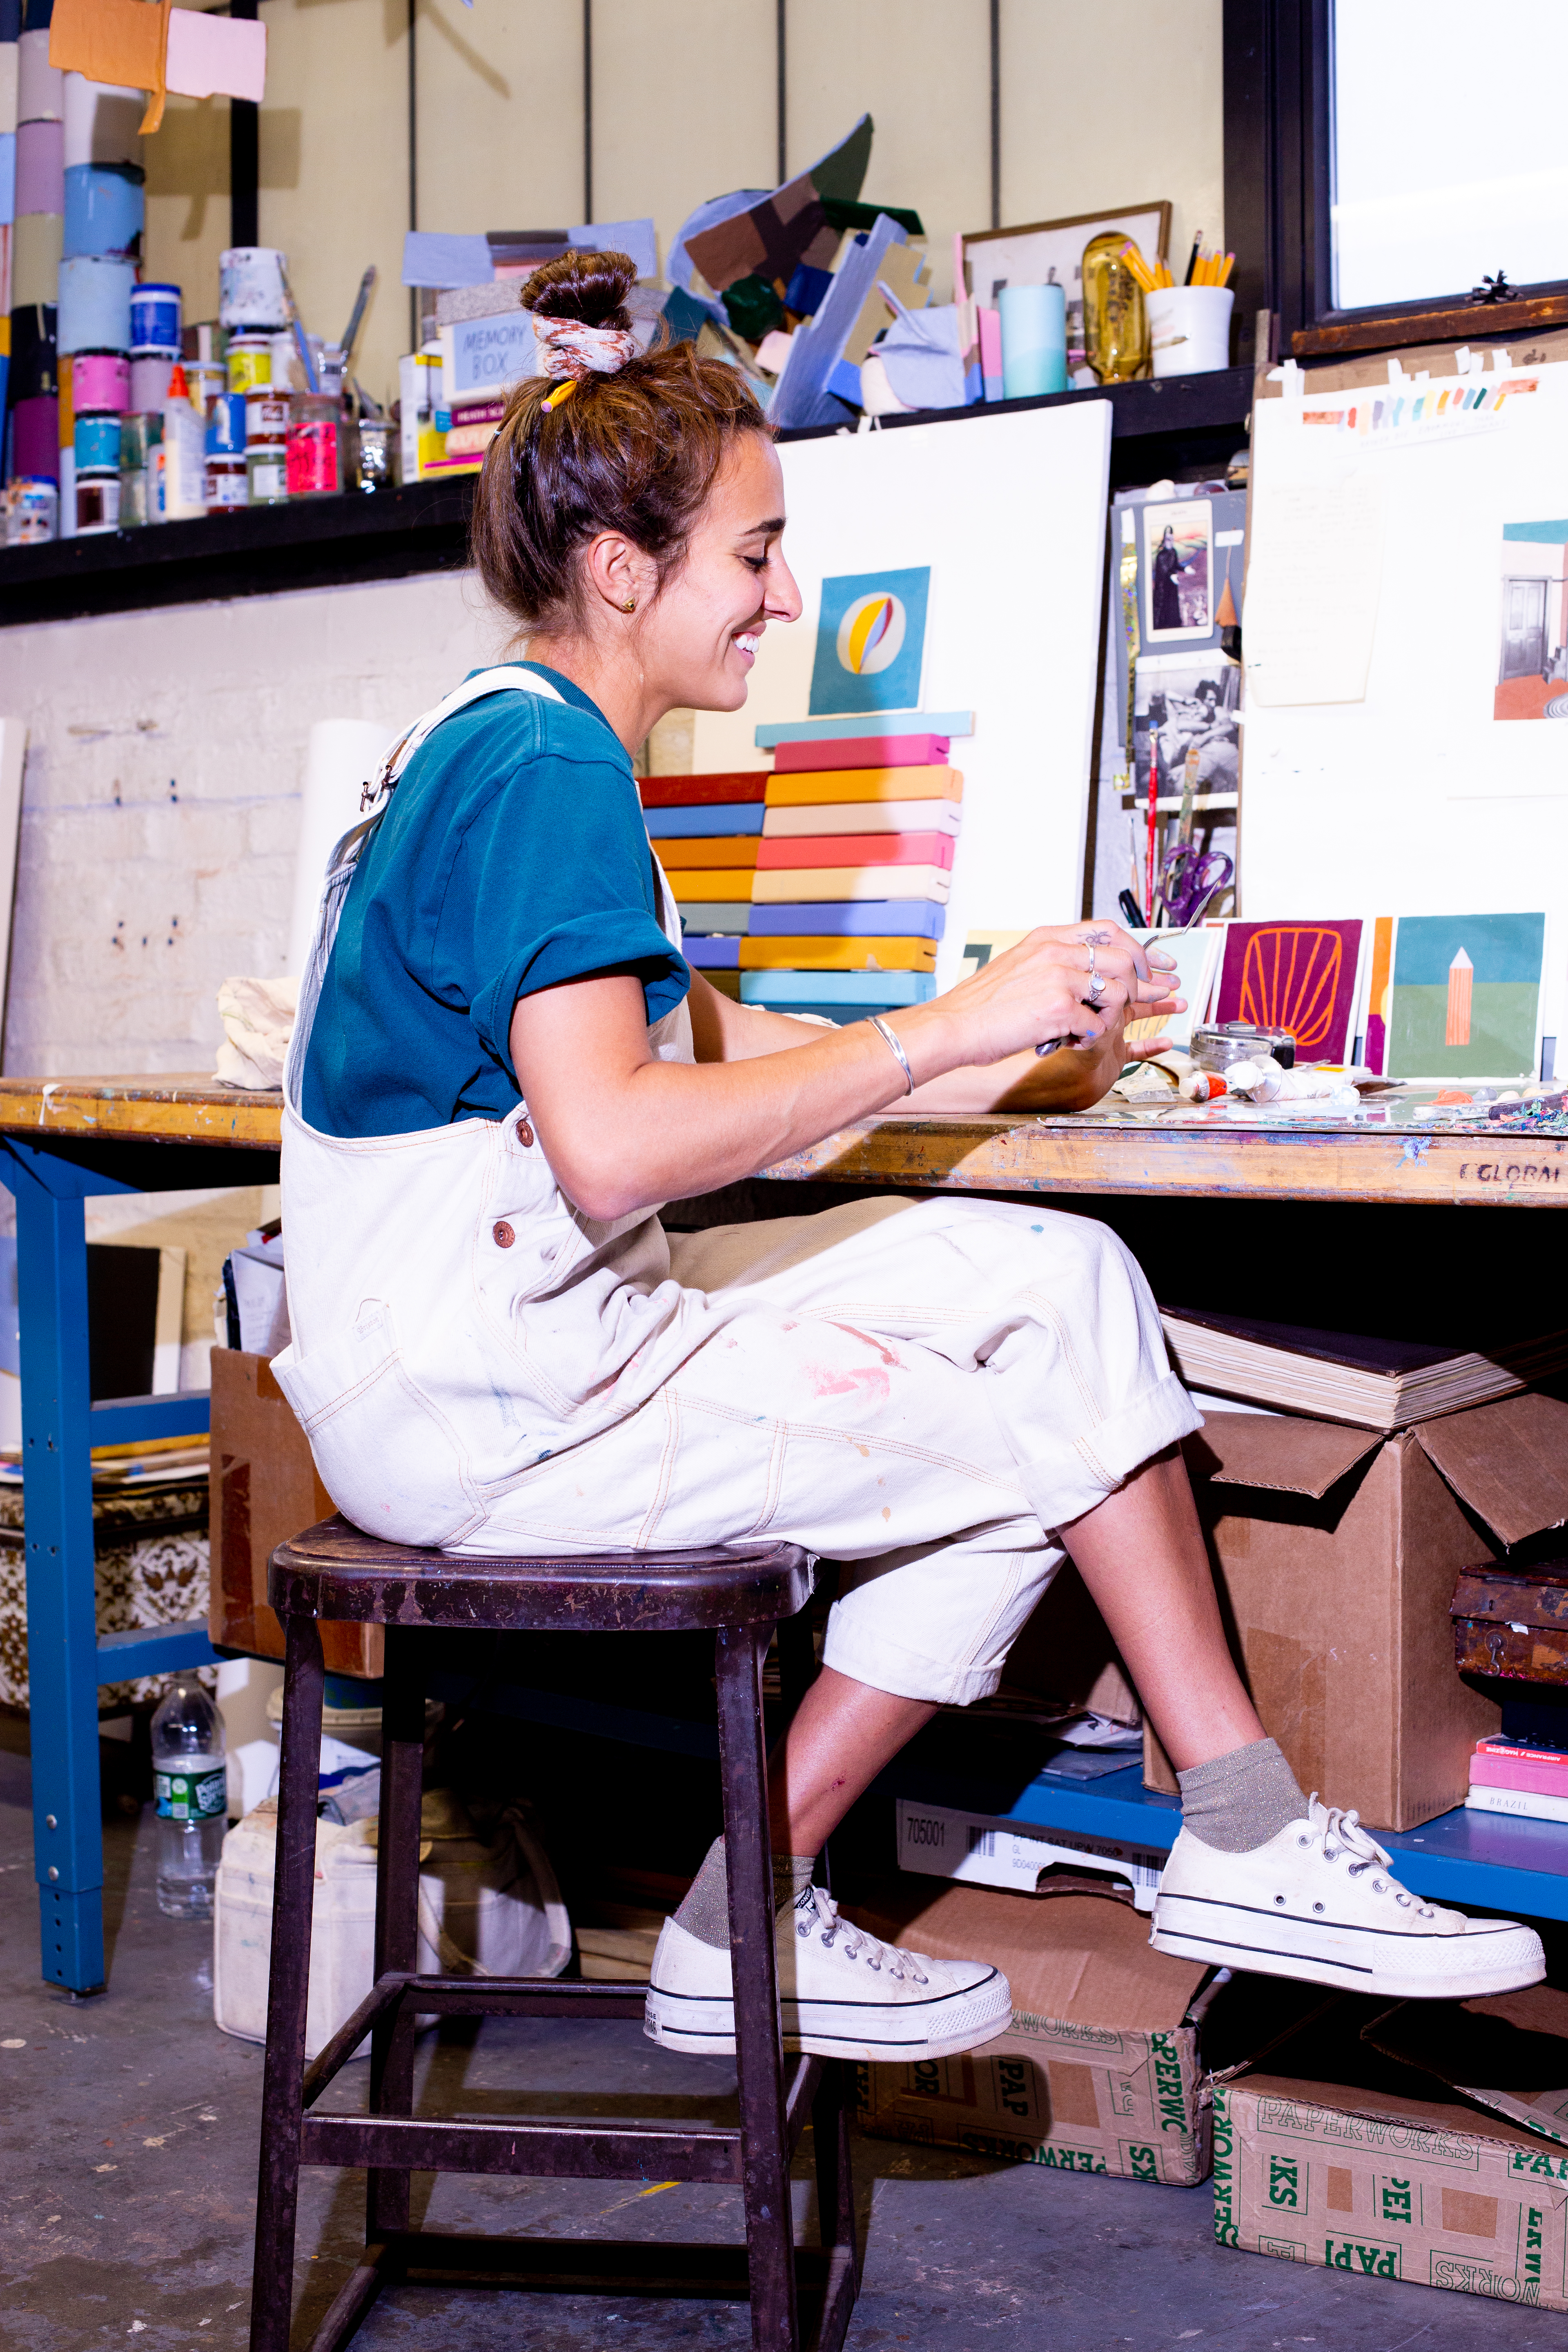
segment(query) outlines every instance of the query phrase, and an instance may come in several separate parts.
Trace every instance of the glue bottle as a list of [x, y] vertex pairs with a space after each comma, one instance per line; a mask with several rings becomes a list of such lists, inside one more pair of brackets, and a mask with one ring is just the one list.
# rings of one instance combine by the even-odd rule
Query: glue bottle
[[163, 440], [156, 466], [158, 520], [170, 521], [205, 516], [207, 510], [205, 496], [205, 420], [203, 412], [194, 405], [183, 365], [176, 363], [171, 377], [163, 410]]

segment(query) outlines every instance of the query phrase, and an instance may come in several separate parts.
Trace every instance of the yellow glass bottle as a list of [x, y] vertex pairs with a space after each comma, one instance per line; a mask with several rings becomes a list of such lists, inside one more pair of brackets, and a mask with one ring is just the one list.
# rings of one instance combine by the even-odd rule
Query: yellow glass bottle
[[1095, 236], [1085, 248], [1081, 265], [1086, 358], [1100, 383], [1121, 383], [1150, 375], [1152, 361], [1149, 328], [1142, 288], [1119, 255], [1127, 236], [1121, 231]]

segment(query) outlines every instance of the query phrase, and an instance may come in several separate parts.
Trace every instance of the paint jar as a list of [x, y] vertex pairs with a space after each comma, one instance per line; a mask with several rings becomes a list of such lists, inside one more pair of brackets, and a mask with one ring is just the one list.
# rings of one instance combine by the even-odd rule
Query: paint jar
[[[50, 36], [47, 12], [43, 25], [22, 32], [19, 40], [14, 30], [7, 35], [8, 40], [16, 42], [16, 119], [23, 121], [62, 118], [64, 103], [64, 71], [49, 63]], [[10, 22], [15, 26], [17, 18], [13, 12]]]
[[247, 446], [246, 456], [247, 484], [247, 503], [253, 507], [287, 503], [289, 497], [287, 451], [283, 445], [270, 443], [258, 446]]
[[130, 408], [137, 412], [161, 412], [166, 401], [177, 355], [165, 352], [144, 353], [133, 350], [130, 356]]
[[5, 541], [8, 546], [37, 545], [58, 537], [58, 490], [53, 478], [26, 474], [14, 478], [6, 492]]
[[1155, 378], [1222, 370], [1229, 365], [1229, 333], [1235, 290], [1228, 287], [1190, 285], [1160, 289], [1144, 297], [1152, 343], [1153, 374]]
[[209, 458], [217, 457], [237, 458], [242, 463], [247, 444], [247, 402], [244, 394], [224, 392], [212, 399], [206, 412], [206, 452]]
[[18, 401], [11, 409], [12, 463], [16, 476], [45, 478], [57, 482], [59, 459], [59, 404], [57, 394]]
[[63, 173], [63, 252], [66, 257], [89, 254], [129, 257], [139, 249], [145, 216], [144, 173], [141, 166], [129, 162], [105, 164], [89, 163], [66, 167]]
[[162, 442], [163, 422], [161, 412], [147, 414], [130, 413], [121, 419], [121, 494], [120, 528], [142, 527], [153, 518], [150, 482], [153, 457]]
[[63, 126], [59, 120], [23, 120], [15, 129], [15, 205], [17, 215], [62, 214], [64, 207]]
[[226, 371], [223, 362], [207, 360], [184, 361], [192, 403], [205, 415], [214, 401], [226, 391]]
[[225, 327], [241, 333], [278, 330], [287, 325], [289, 315], [282, 278], [287, 257], [278, 249], [256, 247], [229, 248], [220, 254], [220, 320]]
[[245, 444], [246, 447], [267, 446], [286, 446], [290, 414], [289, 398], [268, 393], [250, 392], [246, 397]]
[[10, 357], [8, 375], [8, 396], [12, 407], [26, 400], [58, 394], [58, 367], [56, 337], [56, 308], [52, 299], [49, 304], [14, 305], [10, 313]]
[[133, 345], [132, 320], [135, 289], [133, 263], [127, 259], [78, 255], [60, 262], [58, 270], [58, 348], [62, 354], [79, 351], [126, 350]]
[[72, 377], [74, 406], [80, 412], [123, 413], [131, 406], [130, 362], [121, 351], [79, 352], [73, 356]]
[[128, 339], [132, 351], [170, 352], [177, 359], [181, 351], [182, 289], [176, 284], [153, 282], [136, 285], [131, 299], [132, 331]]
[[1196, 1068], [1226, 1072], [1233, 1064], [1271, 1057], [1283, 1069], [1294, 1066], [1296, 1038], [1289, 1030], [1233, 1020], [1218, 1026], [1195, 1026], [1192, 1034], [1191, 1058]]
[[245, 394], [269, 385], [271, 381], [271, 340], [264, 335], [236, 335], [229, 341], [226, 354], [227, 389], [233, 393]]
[[238, 458], [207, 456], [205, 480], [206, 509], [209, 513], [245, 508], [249, 502], [247, 462], [243, 453]]
[[64, 167], [68, 172], [72, 167], [131, 162], [137, 154], [139, 126], [146, 109], [147, 96], [142, 89], [95, 81], [74, 70], [64, 75], [62, 114], [64, 128]]
[[[289, 394], [307, 394], [310, 388], [292, 329], [271, 337], [272, 385], [275, 390]], [[321, 388], [325, 346], [321, 337], [307, 335], [305, 339], [316, 373], [317, 387]]]
[[11, 229], [12, 251], [12, 299], [17, 305], [44, 304], [53, 307], [58, 299], [63, 245], [63, 215], [56, 214], [19, 215]]
[[121, 482], [118, 469], [102, 468], [87, 471], [78, 469], [75, 494], [76, 532], [78, 536], [111, 532], [119, 528]]
[[293, 399], [287, 444], [288, 489], [290, 498], [337, 494], [339, 488], [339, 404], [335, 399], [306, 394]]
[[362, 418], [358, 426], [357, 462], [353, 470], [354, 480], [359, 491], [371, 492], [393, 486], [393, 455], [396, 429], [389, 420]]
[[84, 471], [112, 470], [117, 478], [121, 462], [121, 419], [119, 414], [85, 414], [79, 412], [75, 416], [73, 443], [79, 480]]

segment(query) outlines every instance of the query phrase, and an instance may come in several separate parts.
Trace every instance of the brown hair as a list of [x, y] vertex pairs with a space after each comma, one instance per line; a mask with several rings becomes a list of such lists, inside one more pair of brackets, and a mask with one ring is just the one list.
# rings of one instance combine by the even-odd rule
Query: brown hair
[[[611, 374], [584, 376], [572, 396], [547, 412], [543, 403], [558, 386], [535, 376], [513, 390], [478, 482], [470, 529], [470, 558], [490, 596], [522, 626], [546, 625], [581, 614], [577, 551], [602, 530], [620, 532], [656, 561], [659, 588], [682, 559], [695, 521], [731, 444], [743, 433], [769, 434], [767, 421], [740, 372], [722, 361], [700, 358], [689, 341], [653, 348]], [[625, 329], [632, 323], [623, 303], [636, 279], [636, 265], [624, 254], [571, 252], [535, 270], [521, 289], [521, 306], [542, 316]]]

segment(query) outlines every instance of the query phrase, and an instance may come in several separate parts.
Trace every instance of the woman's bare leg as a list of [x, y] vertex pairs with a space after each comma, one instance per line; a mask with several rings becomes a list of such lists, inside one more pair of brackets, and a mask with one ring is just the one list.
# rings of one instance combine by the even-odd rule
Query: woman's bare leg
[[[1174, 1449], [1146, 1464], [1115, 1492], [1060, 1534], [1102, 1614], [1173, 1768], [1182, 1771], [1266, 1737], [1226, 1647], [1206, 1552], [1184, 1464]], [[894, 1696], [825, 1667], [808, 1690], [771, 1771], [770, 1805], [774, 1851], [802, 1856], [815, 1854], [876, 1776], [937, 1710], [932, 1704]]]

